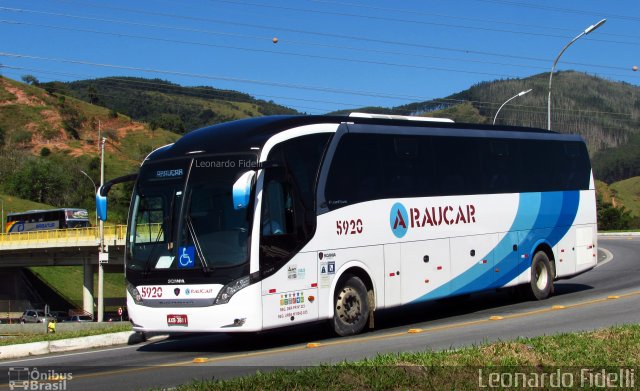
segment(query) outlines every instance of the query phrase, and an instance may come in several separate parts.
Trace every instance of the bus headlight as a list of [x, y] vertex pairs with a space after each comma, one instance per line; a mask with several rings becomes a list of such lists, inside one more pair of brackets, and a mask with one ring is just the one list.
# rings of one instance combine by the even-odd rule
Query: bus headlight
[[224, 286], [220, 291], [216, 299], [215, 304], [226, 304], [230, 300], [233, 295], [250, 284], [250, 276], [245, 276], [230, 283]]
[[133, 299], [135, 304], [142, 304], [142, 297], [136, 287], [129, 283], [127, 283], [127, 290]]

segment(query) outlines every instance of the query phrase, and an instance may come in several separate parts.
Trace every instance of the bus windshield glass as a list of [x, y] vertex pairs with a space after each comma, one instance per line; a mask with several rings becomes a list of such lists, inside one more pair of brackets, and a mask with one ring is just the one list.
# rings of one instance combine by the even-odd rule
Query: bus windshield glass
[[232, 190], [235, 180], [257, 160], [255, 156], [223, 155], [146, 165], [141, 170], [140, 178], [134, 191], [127, 246], [127, 268], [145, 271], [165, 269], [202, 269], [208, 272], [223, 268], [238, 266], [248, 262], [248, 238], [250, 230], [250, 208], [234, 209]]

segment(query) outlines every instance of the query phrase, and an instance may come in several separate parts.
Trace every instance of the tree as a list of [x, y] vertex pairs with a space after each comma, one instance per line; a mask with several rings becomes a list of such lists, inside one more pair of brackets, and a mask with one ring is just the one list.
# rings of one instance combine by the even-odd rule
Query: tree
[[34, 76], [29, 74], [25, 75], [24, 74], [21, 78], [25, 83], [36, 86], [40, 84], [38, 79]]
[[614, 207], [611, 203], [605, 202], [603, 201], [601, 196], [597, 195], [597, 201], [598, 229], [601, 230], [621, 230], [630, 229], [634, 221], [634, 217], [632, 216], [630, 211], [626, 210], [624, 206], [619, 208]]
[[99, 104], [100, 100], [97, 89], [96, 89], [95, 85], [89, 85], [87, 88], [87, 93], [89, 101], [92, 104]]

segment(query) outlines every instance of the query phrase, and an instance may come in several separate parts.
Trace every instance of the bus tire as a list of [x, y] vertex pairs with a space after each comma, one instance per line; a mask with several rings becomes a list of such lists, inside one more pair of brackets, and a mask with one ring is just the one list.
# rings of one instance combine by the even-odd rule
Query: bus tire
[[533, 299], [538, 300], [543, 300], [549, 297], [553, 291], [553, 279], [551, 263], [546, 253], [542, 251], [538, 251], [534, 256], [532, 261], [531, 268], [530, 294]]
[[334, 313], [331, 325], [335, 333], [341, 336], [346, 336], [358, 334], [363, 330], [369, 319], [370, 312], [366, 287], [359, 277], [349, 274], [345, 274], [340, 280], [334, 295]]

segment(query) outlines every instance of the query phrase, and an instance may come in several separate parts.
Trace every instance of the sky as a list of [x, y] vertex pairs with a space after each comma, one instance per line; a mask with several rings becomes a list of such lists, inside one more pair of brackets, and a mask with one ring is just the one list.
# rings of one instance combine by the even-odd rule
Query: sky
[[[0, 74], [18, 80], [24, 75], [33, 75], [40, 81], [67, 81], [113, 76], [135, 76], [161, 79], [188, 86], [208, 86], [245, 92], [257, 98], [276, 102], [309, 114], [321, 114], [337, 110], [371, 106], [389, 107], [448, 96], [481, 82], [549, 73], [555, 58], [565, 45], [588, 27], [606, 18], [606, 24], [578, 39], [561, 57], [556, 69], [580, 71], [615, 81], [640, 85], [640, 71], [634, 72], [632, 67], [640, 64], [640, 0], [597, 1], [518, 0], [394, 1], [368, 0], [203, 0], [181, 1], [158, 0], [140, 1], [108, 0], [0, 0]], [[545, 96], [548, 91], [531, 91]]]

